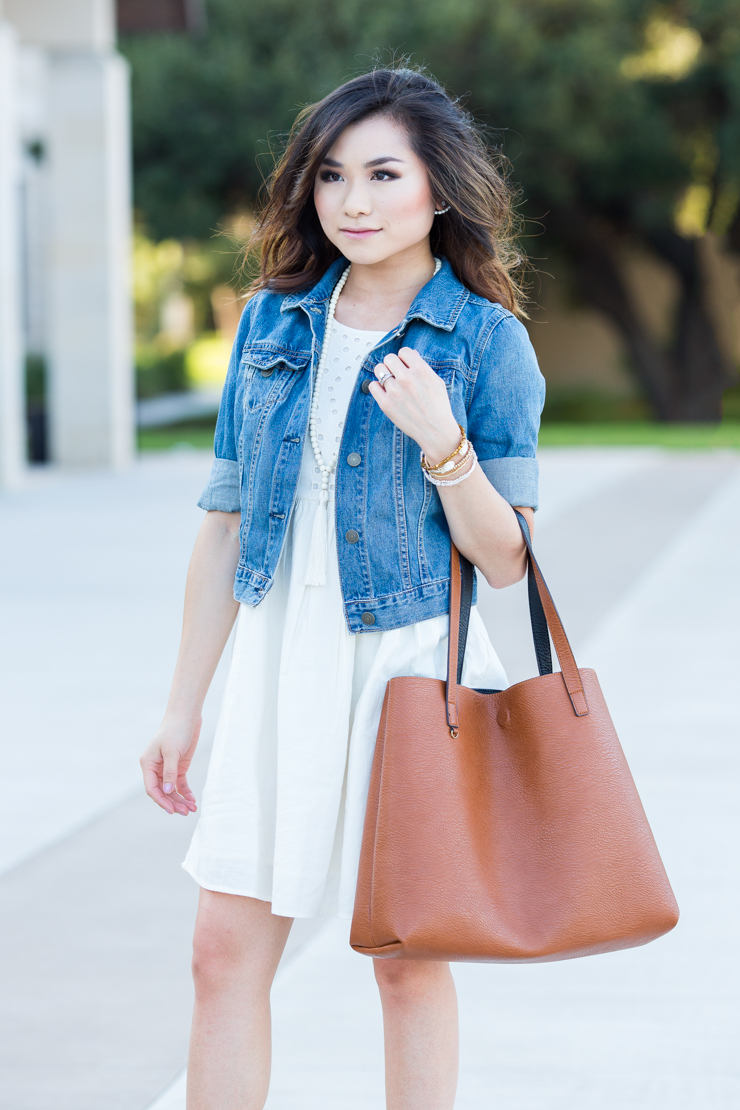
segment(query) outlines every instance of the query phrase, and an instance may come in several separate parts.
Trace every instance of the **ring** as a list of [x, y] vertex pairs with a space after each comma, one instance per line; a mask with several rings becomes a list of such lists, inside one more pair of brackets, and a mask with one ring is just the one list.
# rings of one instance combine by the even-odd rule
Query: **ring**
[[388, 369], [382, 376], [378, 380], [378, 385], [379, 383], [382, 387], [386, 381], [390, 378], [395, 377]]

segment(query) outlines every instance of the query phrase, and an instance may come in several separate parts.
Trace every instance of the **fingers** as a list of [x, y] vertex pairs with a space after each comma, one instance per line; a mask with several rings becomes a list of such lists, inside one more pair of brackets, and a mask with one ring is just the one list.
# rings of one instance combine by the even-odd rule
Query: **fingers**
[[394, 380], [394, 375], [385, 363], [380, 363], [374, 368], [374, 372], [377, 379], [377, 384], [384, 389], [390, 382]]
[[184, 802], [189, 812], [195, 812], [197, 808], [195, 797], [187, 782], [185, 775], [180, 775], [177, 786], [177, 790], [180, 797]]
[[418, 352], [412, 348], [406, 347], [402, 347], [398, 353], [399, 360], [402, 364], [410, 369], [419, 369], [424, 368], [431, 369], [428, 364]]
[[184, 774], [176, 775], [176, 782], [166, 781], [162, 772], [163, 762], [142, 758], [141, 763], [146, 793], [150, 798], [170, 815], [177, 813], [184, 816], [197, 810], [195, 798], [187, 783], [187, 779]]
[[163, 787], [163, 793], [168, 794], [175, 793], [179, 770], [180, 751], [176, 748], [171, 746], [162, 746], [163, 769], [162, 773]]
[[377, 382], [371, 382], [368, 388], [370, 394], [379, 406], [383, 412], [386, 412], [388, 397], [386, 393], [385, 386], [382, 386]]
[[[389, 372], [396, 378], [402, 380], [409, 375], [409, 371], [415, 373], [426, 370], [433, 374], [432, 369], [419, 353], [412, 348], [404, 347], [399, 350], [398, 354], [390, 353], [374, 368], [374, 372], [379, 379]], [[385, 385], [391, 380], [386, 379]]]
[[168, 798], [163, 792], [160, 783], [161, 781], [156, 767], [150, 764], [144, 764], [142, 761], [142, 768], [146, 793], [151, 799], [168, 813], [171, 814], [175, 812], [175, 807], [173, 799]]

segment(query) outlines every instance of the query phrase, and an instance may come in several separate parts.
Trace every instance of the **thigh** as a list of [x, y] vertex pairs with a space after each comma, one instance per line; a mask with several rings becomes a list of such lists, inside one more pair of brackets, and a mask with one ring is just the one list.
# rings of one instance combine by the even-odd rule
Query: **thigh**
[[220, 970], [243, 977], [259, 979], [265, 977], [271, 981], [277, 968], [292, 925], [292, 918], [273, 915], [269, 903], [252, 898], [209, 891], [201, 888], [194, 937], [194, 962], [196, 969], [215, 971]]

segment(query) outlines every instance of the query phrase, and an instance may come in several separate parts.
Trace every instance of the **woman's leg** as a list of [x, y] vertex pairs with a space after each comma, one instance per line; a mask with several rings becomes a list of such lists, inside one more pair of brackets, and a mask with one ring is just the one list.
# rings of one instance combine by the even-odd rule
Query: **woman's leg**
[[458, 1070], [458, 1017], [456, 992], [449, 965], [444, 963], [393, 958], [374, 960], [375, 973], [381, 995], [384, 1023], [387, 1110], [452, 1110], [455, 1098]]
[[272, 983], [293, 919], [271, 915], [271, 904], [250, 898], [201, 890], [194, 939], [193, 972], [195, 987], [195, 1002], [188, 1063], [187, 1110], [262, 1110], [268, 1093], [271, 1050], [270, 1007], [269, 996]]

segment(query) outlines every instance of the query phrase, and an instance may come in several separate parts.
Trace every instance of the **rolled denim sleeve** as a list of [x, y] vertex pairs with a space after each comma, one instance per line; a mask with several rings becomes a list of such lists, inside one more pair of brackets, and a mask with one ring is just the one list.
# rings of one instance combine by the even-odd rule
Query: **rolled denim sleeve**
[[241, 505], [239, 471], [238, 464], [235, 460], [216, 458], [213, 463], [207, 485], [198, 501], [198, 506], [202, 509], [209, 511], [236, 512], [240, 511]]
[[232, 349], [227, 375], [222, 394], [214, 440], [215, 458], [207, 485], [198, 501], [199, 507], [208, 511], [239, 512], [241, 508], [241, 496], [239, 472], [237, 457], [237, 441], [241, 430], [237, 423], [237, 407], [236, 402], [242, 351], [249, 331], [254, 302], [254, 298], [244, 308]]
[[515, 317], [507, 313], [492, 328], [481, 354], [471, 403], [468, 409], [468, 435], [475, 448], [481, 468], [493, 486], [510, 505], [538, 508], [538, 463], [536, 458], [537, 440], [545, 393], [545, 384], [527, 331]]

